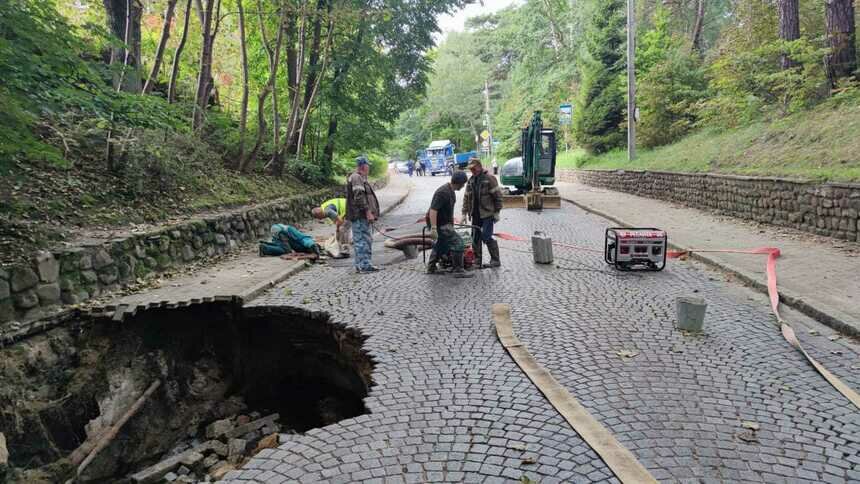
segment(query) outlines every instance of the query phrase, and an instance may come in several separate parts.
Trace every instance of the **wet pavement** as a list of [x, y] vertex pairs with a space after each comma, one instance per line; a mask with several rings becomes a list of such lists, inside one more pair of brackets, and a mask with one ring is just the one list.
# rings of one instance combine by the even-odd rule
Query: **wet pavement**
[[[401, 260], [395, 250], [383, 272], [361, 276], [335, 264], [310, 268], [269, 291], [245, 306], [290, 306], [329, 313], [333, 322], [361, 331], [367, 338], [365, 348], [374, 360], [373, 385], [365, 402], [369, 413], [300, 435], [284, 435], [280, 448], [266, 450], [224, 479], [233, 482], [511, 482], [525, 477], [536, 482], [617, 482], [603, 461], [579, 437], [517, 367], [496, 339], [490, 309], [493, 303], [510, 303], [514, 330], [535, 357], [661, 482], [845, 482], [860, 481], [860, 411], [825, 382], [796, 350], [783, 340], [763, 296], [695, 262], [673, 262], [660, 273], [617, 273], [604, 264], [600, 254], [557, 248], [555, 265], [534, 265], [526, 243], [502, 242], [502, 269], [479, 271], [471, 281], [424, 274], [421, 260]], [[565, 203], [562, 209], [533, 214], [524, 210], [504, 210], [497, 230], [525, 236], [539, 229], [558, 241], [602, 249], [604, 229], [613, 223]], [[791, 310], [784, 312], [811, 353], [854, 388], [860, 388], [860, 346], [846, 338], [824, 338], [831, 330]], [[708, 301], [705, 331], [699, 335], [687, 335], [673, 327], [676, 296], [700, 295]], [[426, 210], [433, 191], [444, 179], [412, 178], [415, 187], [407, 201], [381, 222], [393, 226], [419, 218]]]

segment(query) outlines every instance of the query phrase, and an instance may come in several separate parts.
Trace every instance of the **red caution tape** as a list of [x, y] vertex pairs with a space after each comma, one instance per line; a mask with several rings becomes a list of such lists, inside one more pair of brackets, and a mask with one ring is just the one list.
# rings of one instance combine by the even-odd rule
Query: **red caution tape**
[[[576, 250], [580, 250], [597, 253], [603, 253], [602, 250], [595, 249], [587, 247], [579, 246], [557, 242], [553, 242], [552, 245]], [[514, 241], [521, 242], [526, 242], [529, 240], [522, 237], [507, 233], [501, 232], [495, 232], [494, 236], [504, 240]]]
[[808, 353], [797, 338], [794, 330], [788, 323], [783, 320], [779, 311], [779, 295], [777, 287], [776, 260], [781, 254], [779, 248], [767, 247], [745, 250], [704, 250], [672, 251], [667, 252], [667, 256], [675, 258], [691, 254], [693, 252], [728, 253], [763, 255], [768, 255], [766, 264], [767, 288], [772, 310], [780, 325], [781, 333], [786, 341], [805, 356], [810, 363], [834, 388], [853, 403], [856, 407], [860, 409], [860, 395], [834, 375]]
[[[804, 349], [791, 326], [784, 321], [779, 311], [779, 294], [777, 286], [776, 259], [782, 254], [778, 248], [770, 247], [761, 247], [759, 248], [742, 250], [728, 249], [695, 250], [677, 251], [667, 251], [667, 257], [676, 258], [687, 256], [694, 252], [701, 253], [730, 253], [760, 255], [767, 255], [766, 269], [767, 281], [767, 289], [772, 311], [780, 325], [782, 335], [787, 342], [803, 354], [813, 367], [838, 391], [860, 409], [860, 395], [825, 368]], [[493, 234], [500, 239], [519, 242], [528, 242], [526, 238], [507, 233], [500, 232]], [[604, 252], [600, 250], [556, 242], [552, 245], [579, 250], [600, 253]]]
[[779, 303], [779, 294], [777, 289], [776, 260], [782, 254], [778, 248], [768, 247], [763, 247], [754, 249], [742, 250], [723, 249], [703, 250], [673, 251], [668, 251], [667, 256], [671, 258], [675, 258], [691, 254], [692, 252], [719, 253], [734, 253], [743, 254], [766, 255], [768, 256], [766, 268], [768, 294], [770, 299], [772, 311], [779, 321], [783, 322], [778, 309]]

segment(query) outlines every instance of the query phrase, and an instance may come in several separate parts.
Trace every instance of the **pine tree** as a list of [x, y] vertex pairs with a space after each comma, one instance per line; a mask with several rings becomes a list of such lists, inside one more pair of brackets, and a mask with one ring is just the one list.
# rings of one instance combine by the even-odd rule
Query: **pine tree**
[[582, 80], [579, 97], [574, 116], [574, 133], [578, 142], [589, 151], [595, 153], [602, 153], [623, 145], [626, 138], [625, 107], [625, 80], [623, 76], [626, 67], [624, 55], [625, 35], [625, 5], [623, 0], [599, 0], [595, 5], [586, 30], [584, 44], [584, 54], [580, 60], [582, 67]]

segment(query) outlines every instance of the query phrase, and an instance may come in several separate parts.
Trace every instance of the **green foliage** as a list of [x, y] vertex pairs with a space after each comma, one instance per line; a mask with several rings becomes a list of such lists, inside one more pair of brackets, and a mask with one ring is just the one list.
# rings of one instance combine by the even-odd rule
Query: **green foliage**
[[626, 137], [625, 116], [625, 89], [626, 83], [622, 75], [625, 68], [623, 53], [625, 16], [624, 3], [620, 0], [605, 0], [597, 3], [592, 14], [585, 36], [584, 53], [581, 60], [582, 68], [582, 79], [579, 98], [573, 121], [574, 133], [577, 141], [588, 150], [595, 153], [602, 153], [622, 145]]
[[686, 49], [675, 48], [667, 53], [667, 57], [654, 65], [640, 80], [637, 105], [640, 109], [640, 121], [638, 125], [637, 138], [645, 148], [663, 145], [676, 141], [690, 132], [696, 124], [695, 105], [706, 95], [706, 81], [699, 59], [687, 53]]
[[[828, 93], [825, 74], [821, 66], [826, 51], [816, 46], [806, 37], [792, 42], [776, 41], [765, 44], [749, 51], [733, 52], [717, 59], [710, 67], [710, 85], [713, 95], [699, 103], [699, 115], [703, 126], [735, 127], [748, 124], [763, 117], [797, 112], [809, 108], [826, 97]], [[778, 59], [784, 52], [800, 65], [790, 69], [782, 70]]]
[[597, 156], [577, 157], [578, 166], [587, 169], [615, 169], [690, 172], [710, 172], [760, 176], [776, 176], [815, 180], [860, 181], [860, 160], [856, 155], [860, 150], [860, 118], [856, 115], [860, 103], [860, 93], [849, 88], [838, 102], [824, 103], [814, 108], [771, 121], [758, 121], [736, 129], [706, 128], [685, 137], [675, 143], [650, 150], [641, 150], [634, 162], [628, 161], [626, 152], [620, 150]]

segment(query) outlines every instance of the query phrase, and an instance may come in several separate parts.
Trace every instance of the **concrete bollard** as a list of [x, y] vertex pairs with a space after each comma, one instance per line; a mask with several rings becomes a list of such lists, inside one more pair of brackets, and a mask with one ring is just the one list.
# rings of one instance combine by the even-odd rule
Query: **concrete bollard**
[[406, 245], [403, 247], [403, 251], [407, 259], [416, 259], [418, 256], [418, 247], [415, 245], [409, 244], [411, 245]]
[[683, 330], [694, 332], [702, 331], [707, 304], [703, 298], [697, 297], [680, 297], [676, 299], [677, 313], [677, 318], [676, 327]]
[[541, 232], [535, 232], [531, 239], [534, 262], [538, 264], [553, 264], [553, 256], [552, 239]]

